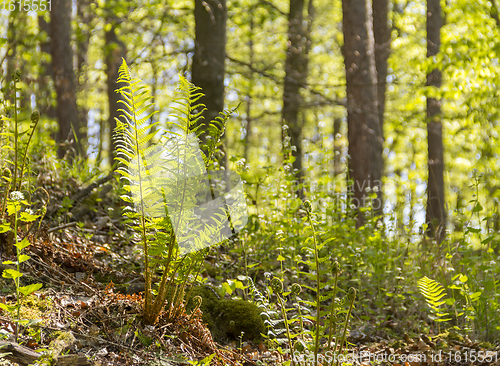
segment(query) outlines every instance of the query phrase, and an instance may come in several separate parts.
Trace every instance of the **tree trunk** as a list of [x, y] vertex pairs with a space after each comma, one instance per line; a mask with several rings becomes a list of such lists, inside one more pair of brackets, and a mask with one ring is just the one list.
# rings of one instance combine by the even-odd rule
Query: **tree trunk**
[[[91, 0], [77, 0], [76, 4], [77, 6], [77, 48], [77, 73], [78, 75], [77, 80], [78, 90], [81, 91], [85, 89], [86, 82], [86, 68], [88, 56], [88, 50], [90, 39], [90, 30], [92, 19], [90, 7]], [[82, 106], [79, 110], [79, 119], [81, 122], [83, 128], [81, 132], [84, 140], [82, 144], [83, 146], [87, 146], [88, 138], [89, 138], [87, 129], [88, 123], [88, 109]]]
[[375, 46], [375, 62], [377, 74], [377, 88], [378, 114], [381, 136], [383, 139], [383, 131], [386, 96], [386, 82], [388, 70], [388, 58], [390, 54], [391, 31], [388, 24], [389, 4], [389, 0], [373, 0], [373, 26]]
[[[374, 55], [374, 39], [373, 34], [371, 0], [342, 0], [343, 17], [344, 51], [346, 74], [348, 134], [350, 160], [349, 161], [349, 172], [352, 183], [349, 188], [352, 193], [352, 203], [358, 208], [367, 205], [366, 188], [369, 187], [378, 191], [378, 198], [373, 203], [373, 209], [382, 210], [381, 187], [381, 179], [383, 166], [381, 129], [378, 118], [378, 112], [376, 71]], [[363, 216], [358, 211], [358, 226], [364, 222]]]
[[[82, 136], [80, 129], [76, 99], [76, 89], [75, 76], [73, 68], [73, 50], [71, 44], [71, 22], [72, 2], [69, 0], [52, 0], [52, 6], [50, 26], [51, 34], [51, 45], [52, 65], [55, 87], [57, 95], [57, 105], [56, 109], [59, 126], [59, 130], [56, 137], [56, 142], [61, 144], [58, 149], [58, 154], [59, 158], [63, 158], [70, 149], [74, 149], [76, 153], [82, 155], [83, 151], [81, 146]], [[64, 144], [65, 140], [75, 141], [68, 146]]]
[[[428, 235], [435, 238], [439, 244], [444, 238], [445, 232], [446, 214], [444, 206], [444, 171], [443, 146], [441, 116], [441, 105], [439, 100], [434, 98], [427, 98], [427, 120], [428, 142], [428, 174], [427, 195], [426, 222], [428, 225]], [[442, 20], [440, 0], [427, 0], [427, 57], [432, 57], [439, 52], [440, 44], [440, 32], [442, 25]], [[427, 85], [440, 88], [442, 79], [440, 70], [434, 69], [427, 76]]]
[[[192, 66], [192, 83], [197, 86], [202, 88], [202, 92], [206, 95], [199, 100], [206, 106], [207, 110], [203, 113], [204, 119], [203, 123], [207, 124], [211, 121], [215, 119], [224, 108], [224, 88], [226, 48], [226, 21], [227, 15], [226, 0], [195, 0], [194, 17], [195, 15], [195, 48]], [[221, 166], [227, 166], [227, 158], [224, 153], [224, 157], [219, 160]], [[206, 133], [204, 130], [201, 136], [202, 143], [206, 142]]]
[[5, 79], [5, 98], [9, 100], [13, 100], [13, 90], [11, 89], [12, 75], [19, 66], [16, 61], [17, 55], [17, 47], [18, 39], [16, 29], [16, 19], [20, 17], [20, 13], [16, 5], [15, 10], [10, 12], [8, 19], [7, 41], [8, 49], [6, 57], [7, 65], [6, 72], [7, 70], [7, 76]]
[[247, 98], [246, 115], [246, 119], [244, 145], [244, 156], [245, 162], [249, 163], [248, 162], [251, 143], [251, 137], [252, 121], [251, 117], [252, 105], [252, 95], [254, 83], [254, 73], [252, 69], [254, 62], [254, 12], [255, 6], [250, 9], [251, 12], [250, 17], [250, 22], [249, 43], [248, 41], [249, 49], [249, 55], [250, 75], [248, 79], [249, 84], [248, 87]]
[[[302, 132], [302, 123], [299, 118], [299, 114], [302, 102], [301, 90], [304, 86], [307, 78], [308, 58], [308, 53], [311, 43], [309, 34], [312, 14], [312, 0], [309, 0], [308, 10], [309, 26], [304, 26], [304, 0], [290, 0], [290, 8], [288, 20], [288, 44], [285, 65], [285, 73], [282, 116], [283, 124], [289, 125], [290, 143], [296, 149], [293, 153], [295, 160], [292, 165], [300, 184], [302, 183], [303, 171]], [[302, 189], [298, 192], [302, 195]]]
[[[122, 86], [117, 82], [118, 74], [118, 70], [122, 62], [122, 58], [126, 59], [126, 48], [123, 42], [119, 40], [116, 34], [114, 24], [110, 30], [105, 32], [106, 50], [105, 49], [106, 59], [107, 91], [109, 107], [108, 128], [109, 126], [108, 149], [108, 155], [110, 164], [113, 165], [113, 161], [117, 151], [116, 140], [112, 138], [116, 127], [116, 122], [115, 118], [119, 118], [120, 113], [118, 109], [124, 108], [119, 101], [121, 97], [120, 94], [115, 92], [115, 91]], [[104, 127], [101, 124], [101, 129]]]
[[[55, 120], [57, 117], [56, 110], [53, 105], [52, 95], [52, 91], [50, 87], [50, 83], [53, 78], [52, 65], [44, 60], [41, 64], [41, 68], [39, 78], [39, 86], [40, 84], [39, 94], [37, 97], [37, 104], [41, 114]], [[47, 40], [40, 42], [40, 48], [42, 52], [51, 55], [51, 45], [49, 37], [50, 33], [50, 24], [45, 19], [43, 15], [38, 15], [38, 21], [39, 31], [46, 34]]]

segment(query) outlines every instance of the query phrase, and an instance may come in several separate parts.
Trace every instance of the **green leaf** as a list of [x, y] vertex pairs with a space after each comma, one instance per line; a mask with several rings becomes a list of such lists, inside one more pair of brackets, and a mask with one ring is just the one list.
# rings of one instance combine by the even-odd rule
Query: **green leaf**
[[470, 233], [469, 232], [473, 233], [477, 233], [476, 234], [481, 232], [481, 229], [479, 228], [467, 227], [466, 230], [465, 234], [466, 233]]
[[0, 308], [8, 312], [15, 312], [13, 311], [17, 310], [17, 306], [8, 305], [3, 303], [0, 303]]
[[139, 331], [136, 331], [134, 332], [144, 346], [148, 346], [152, 344], [152, 342], [151, 338], [148, 337], [143, 334]]
[[31, 222], [36, 220], [41, 215], [34, 215], [27, 212], [21, 212], [19, 219], [20, 221], [25, 222]]
[[446, 305], [451, 306], [455, 303], [456, 300], [453, 298], [447, 298], [445, 301]]
[[242, 289], [242, 290], [246, 288], [246, 286], [244, 286], [242, 282], [238, 281], [235, 281], [235, 288], [238, 289]]
[[19, 278], [23, 276], [23, 274], [18, 271], [14, 269], [5, 269], [3, 272], [2, 276], [5, 278], [15, 279]]
[[19, 287], [19, 292], [20, 292], [25, 295], [28, 295], [40, 289], [43, 285], [38, 283], [36, 284], [31, 284], [27, 286]]
[[5, 224], [0, 224], [0, 233], [4, 233], [10, 230], [10, 225], [7, 223], [3, 223]]
[[490, 236], [488, 237], [481, 242], [483, 245], [487, 244], [493, 240], [494, 238], [494, 236]]
[[15, 244], [14, 245], [20, 250], [21, 250], [29, 246], [30, 244], [30, 243], [27, 238], [24, 238], [22, 241]]
[[11, 203], [7, 205], [7, 212], [8, 216], [12, 215], [17, 212], [21, 209], [21, 205], [17, 203], [15, 204]]
[[31, 257], [27, 255], [23, 254], [21, 254], [18, 259], [19, 263], [22, 263], [30, 259]]
[[483, 210], [483, 208], [479, 202], [478, 201], [473, 209], [473, 212], [479, 212]]
[[233, 291], [230, 285], [226, 282], [222, 283], [222, 285], [223, 287], [229, 295], [231, 295]]

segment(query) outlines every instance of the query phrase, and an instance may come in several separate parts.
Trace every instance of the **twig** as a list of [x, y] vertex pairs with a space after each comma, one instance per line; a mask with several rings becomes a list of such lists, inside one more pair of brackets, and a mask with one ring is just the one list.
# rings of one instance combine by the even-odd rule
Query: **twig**
[[48, 230], [47, 229], [47, 233], [49, 233], [63, 229], [71, 227], [77, 226], [78, 223], [76, 222], [72, 222], [65, 224], [52, 228]]

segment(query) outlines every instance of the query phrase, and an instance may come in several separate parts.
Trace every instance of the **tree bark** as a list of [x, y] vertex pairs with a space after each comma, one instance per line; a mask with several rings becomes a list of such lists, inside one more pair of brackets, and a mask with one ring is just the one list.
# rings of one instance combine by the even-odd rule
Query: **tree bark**
[[[41, 68], [39, 78], [40, 91], [37, 100], [41, 114], [53, 119], [57, 118], [56, 110], [54, 107], [52, 97], [52, 91], [50, 87], [50, 82], [53, 78], [52, 66], [50, 62], [41, 61]], [[48, 39], [43, 41], [40, 44], [41, 53], [51, 54], [50, 31], [50, 24], [45, 19], [43, 15], [38, 15], [38, 23], [39, 31], [45, 33]]]
[[[76, 99], [76, 89], [75, 76], [73, 68], [73, 50], [71, 46], [71, 20], [72, 2], [69, 0], [52, 0], [52, 6], [50, 26], [51, 34], [51, 45], [52, 67], [57, 98], [57, 105], [56, 110], [59, 126], [56, 142], [61, 144], [58, 149], [58, 154], [59, 158], [63, 158], [69, 149], [73, 148], [77, 154], [83, 155], [82, 145], [81, 147], [82, 135], [80, 129]], [[64, 144], [65, 140], [75, 141], [68, 146]]]
[[[226, 0], [195, 0], [194, 16], [195, 18], [195, 47], [192, 65], [192, 83], [197, 86], [202, 88], [202, 92], [206, 95], [199, 101], [205, 105], [207, 109], [203, 114], [205, 125], [216, 118], [224, 109], [224, 89], [226, 46], [226, 23], [227, 15]], [[219, 160], [221, 166], [227, 166], [227, 158], [224, 153], [224, 157]], [[202, 144], [206, 142], [206, 130], [204, 129], [201, 135]]]
[[[373, 203], [373, 209], [382, 210], [381, 187], [381, 181], [383, 165], [381, 132], [378, 115], [376, 71], [374, 55], [374, 40], [372, 24], [372, 13], [371, 0], [342, 0], [343, 17], [344, 53], [346, 76], [347, 98], [347, 110], [349, 153], [349, 172], [352, 183], [350, 187], [352, 203], [358, 208], [366, 206], [367, 202], [366, 188], [378, 190], [378, 197]], [[358, 226], [364, 222], [364, 217], [358, 211]]]
[[[122, 62], [122, 58], [126, 59], [126, 48], [124, 44], [117, 36], [114, 24], [110, 30], [105, 33], [106, 48], [105, 52], [106, 58], [107, 91], [109, 107], [109, 111], [108, 124], [109, 128], [108, 147], [108, 153], [110, 164], [113, 165], [113, 161], [117, 150], [116, 142], [113, 138], [114, 131], [116, 127], [116, 118], [118, 118], [120, 114], [119, 109], [124, 108], [119, 101], [121, 98], [120, 94], [115, 92], [115, 91], [122, 86], [117, 82], [118, 74], [118, 70]], [[102, 124], [101, 129], [105, 127]]]
[[378, 115], [380, 127], [381, 137], [384, 138], [383, 130], [384, 122], [384, 116], [386, 100], [386, 82], [388, 71], [388, 58], [390, 54], [391, 32], [388, 22], [389, 8], [389, 0], [373, 0], [373, 26], [375, 46], [375, 62], [377, 74], [377, 89], [378, 111]]
[[249, 82], [247, 96], [246, 115], [246, 119], [244, 145], [244, 156], [245, 162], [248, 162], [251, 141], [252, 117], [251, 119], [252, 103], [252, 95], [254, 83], [254, 73], [252, 69], [254, 62], [254, 12], [255, 6], [250, 9], [251, 12], [250, 17], [250, 22], [249, 43], [248, 41], [249, 49], [249, 55], [250, 75], [248, 79]]
[[[441, 105], [440, 100], [433, 98], [427, 98], [427, 121], [428, 143], [428, 174], [427, 195], [426, 222], [428, 225], [428, 235], [435, 238], [439, 244], [444, 238], [445, 234], [446, 214], [444, 204], [444, 170], [443, 147], [441, 113]], [[442, 18], [440, 0], [427, 0], [427, 57], [434, 57], [439, 51], [441, 41], [440, 36], [440, 31], [443, 23]], [[435, 68], [427, 76], [427, 85], [440, 88], [442, 80], [441, 71]]]
[[[93, 16], [90, 9], [90, 4], [93, 0], [76, 0], [77, 10], [77, 45], [77, 79], [78, 91], [80, 92], [85, 89], [86, 82], [85, 82], [87, 59], [88, 61], [88, 50], [90, 39], [90, 29]], [[87, 128], [88, 124], [88, 116], [89, 110], [85, 107], [79, 107], [79, 121], [81, 121], [83, 141], [82, 145], [87, 146], [88, 144], [88, 132]]]
[[13, 100], [11, 95], [13, 92], [11, 89], [12, 75], [15, 71], [16, 67], [16, 63], [15, 61], [16, 57], [17, 43], [16, 37], [15, 26], [14, 22], [19, 13], [16, 6], [16, 10], [10, 12], [8, 20], [7, 41], [8, 48], [6, 57], [7, 65], [6, 69], [7, 73], [7, 77], [5, 79], [5, 83], [4, 91], [5, 99]]
[[[299, 114], [302, 102], [301, 90], [305, 85], [307, 79], [308, 67], [308, 52], [310, 48], [310, 26], [312, 18], [312, 0], [309, 0], [308, 9], [309, 26], [304, 25], [304, 0], [290, 0], [290, 7], [288, 19], [288, 42], [286, 59], [285, 64], [285, 74], [283, 100], [282, 118], [283, 124], [288, 124], [291, 144], [296, 150], [292, 153], [295, 158], [292, 166], [297, 175], [299, 183], [302, 183], [303, 173], [302, 130], [303, 129], [302, 122], [299, 118]], [[302, 189], [298, 191], [302, 195]]]

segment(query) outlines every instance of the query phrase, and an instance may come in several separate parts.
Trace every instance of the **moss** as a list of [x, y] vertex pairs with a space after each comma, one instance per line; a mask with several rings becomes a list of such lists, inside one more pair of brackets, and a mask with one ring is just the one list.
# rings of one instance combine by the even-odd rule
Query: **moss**
[[[259, 341], [261, 338], [261, 333], [265, 333], [265, 327], [259, 311], [258, 307], [252, 303], [242, 300], [235, 300], [219, 299], [213, 290], [205, 286], [195, 286], [191, 292], [189, 302], [185, 305], [188, 312], [193, 310], [195, 303], [193, 300], [195, 296], [199, 296], [203, 299], [200, 308], [203, 314], [202, 318], [205, 323], [211, 332], [214, 339], [220, 342], [228, 340], [237, 340], [243, 333], [243, 340], [248, 340]], [[189, 295], [189, 290], [185, 292]]]
[[53, 301], [47, 296], [38, 296], [31, 294], [26, 297], [22, 298], [20, 313], [21, 315], [21, 319], [42, 319], [53, 307]]
[[265, 333], [265, 326], [260, 314], [258, 307], [254, 304], [243, 300], [220, 300], [218, 304], [217, 315], [215, 318], [218, 328], [228, 339], [238, 339], [241, 335], [243, 340], [250, 340], [257, 341], [262, 339], [261, 334]]
[[187, 290], [186, 293], [186, 297], [190, 296], [186, 305], [186, 310], [189, 312], [193, 311], [196, 305], [195, 300], [193, 300], [196, 296], [200, 296], [202, 298], [202, 302], [200, 306], [200, 310], [202, 311], [202, 318], [204, 322], [207, 326], [211, 332], [214, 339], [219, 339], [220, 336], [212, 315], [214, 314], [214, 309], [216, 309], [218, 305], [219, 299], [213, 291], [205, 286], [195, 286], [191, 291]]
[[448, 335], [448, 339], [460, 342], [464, 342], [464, 337], [460, 334], [457, 332], [453, 330], [450, 330]]
[[56, 357], [70, 347], [76, 340], [74, 336], [69, 332], [59, 331], [52, 334], [56, 337], [50, 344], [48, 348], [50, 353], [54, 357]]
[[392, 343], [391, 347], [397, 350], [405, 348], [408, 345], [402, 340], [397, 340]]
[[478, 345], [483, 348], [489, 350], [494, 350], [495, 348], [495, 347], [492, 343], [488, 342], [482, 342]]

